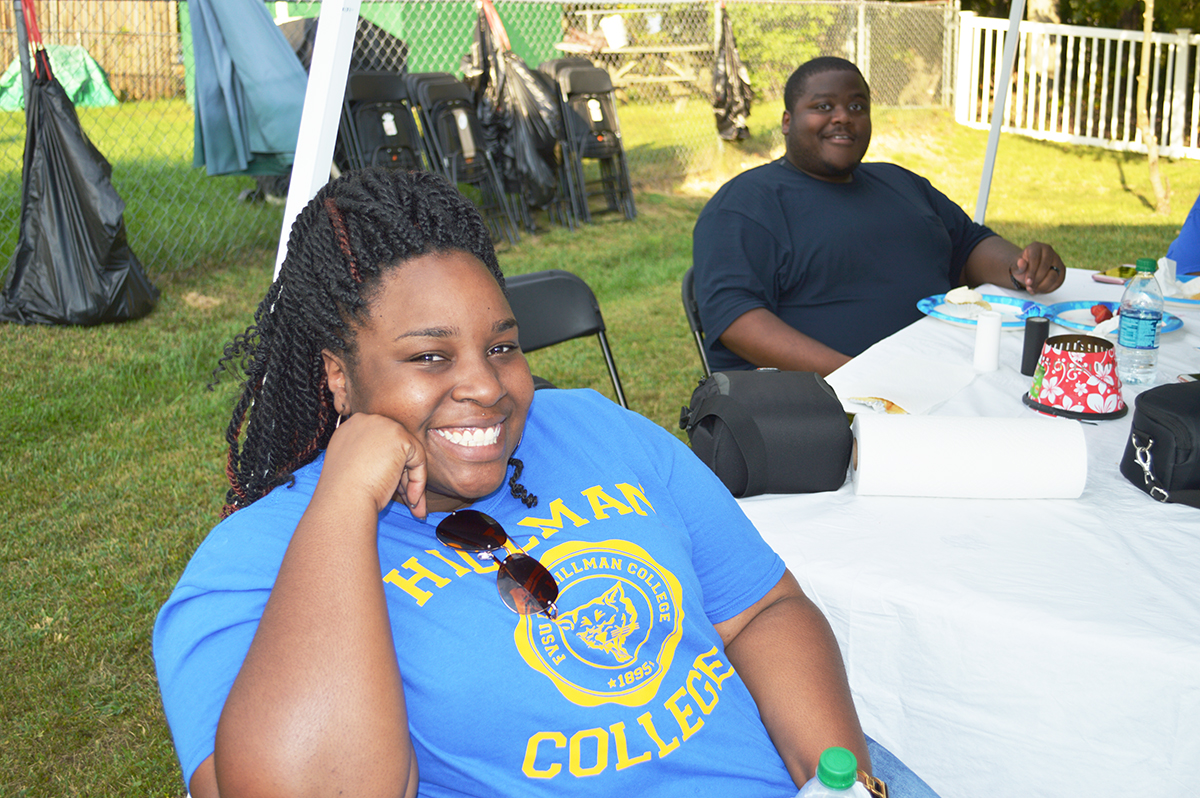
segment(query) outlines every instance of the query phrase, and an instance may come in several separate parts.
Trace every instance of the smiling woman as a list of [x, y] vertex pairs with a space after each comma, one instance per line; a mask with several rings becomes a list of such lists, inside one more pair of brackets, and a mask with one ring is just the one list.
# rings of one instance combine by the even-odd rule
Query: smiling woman
[[450, 512], [494, 491], [503, 482], [510, 457], [520, 440], [533, 392], [532, 376], [517, 341], [517, 325], [498, 282], [478, 258], [462, 251], [423, 254], [386, 273], [375, 292], [366, 318], [355, 330], [353, 355], [322, 351], [329, 388], [339, 415], [367, 414], [384, 416], [396, 422], [419, 443], [425, 454], [425, 506], [428, 511]]
[[322, 189], [297, 219], [281, 273], [256, 312], [255, 324], [229, 346], [222, 365], [242, 364], [248, 375], [230, 425], [228, 515], [199, 547], [157, 620], [154, 645], [160, 689], [185, 779], [193, 796], [336, 794], [410, 796], [675, 794], [696, 788], [727, 796], [793, 795], [829, 745], [850, 748], [865, 771], [889, 758], [863, 738], [830, 627], [711, 471], [668, 431], [591, 391], [546, 390], [535, 393], [486, 228], [475, 207], [440, 177], [371, 170], [347, 174]]

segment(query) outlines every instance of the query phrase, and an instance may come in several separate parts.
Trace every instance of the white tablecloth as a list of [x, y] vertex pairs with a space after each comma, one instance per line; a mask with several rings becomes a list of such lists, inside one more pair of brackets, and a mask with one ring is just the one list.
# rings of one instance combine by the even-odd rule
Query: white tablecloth
[[[1200, 509], [1155, 503], [1125, 480], [1117, 470], [1139, 388], [1123, 391], [1131, 413], [1122, 419], [1085, 425], [1088, 453], [1087, 489], [1078, 500], [976, 500], [855, 496], [849, 482], [834, 493], [745, 498], [742, 507], [828, 617], [839, 640], [863, 726], [947, 798], [1026, 798], [1036, 796], [1194, 795], [1200, 779]], [[1023, 334], [1003, 334], [1000, 371], [983, 374], [931, 412], [935, 415], [1018, 417], [1033, 414], [1019, 400], [1032, 381], [1019, 373]], [[876, 345], [883, 350], [971, 365], [975, 331], [927, 317]], [[1200, 370], [1200, 311], [1167, 307], [1184, 320], [1184, 329], [1162, 336], [1158, 383]], [[1070, 270], [1064, 288], [1037, 301], [1118, 300], [1122, 289], [1090, 281], [1090, 272]], [[1030, 480], [1054, 470], [1056, 453], [1032, 451], [1027, 461]], [[984, 293], [1017, 293], [986, 287]]]

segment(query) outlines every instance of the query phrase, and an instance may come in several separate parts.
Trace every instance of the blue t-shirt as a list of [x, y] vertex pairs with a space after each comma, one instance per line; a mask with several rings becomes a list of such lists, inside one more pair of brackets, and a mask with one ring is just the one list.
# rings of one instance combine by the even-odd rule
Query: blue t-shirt
[[[681, 442], [656, 425], [591, 391], [538, 390], [517, 455], [526, 465], [521, 481], [540, 501], [531, 510], [510, 495], [507, 485], [473, 506], [499, 520], [513, 540], [548, 567], [560, 585], [557, 620], [511, 613], [497, 594], [495, 566], [440, 546], [433, 531], [445, 513], [420, 522], [395, 501], [379, 517], [380, 564], [420, 774], [420, 795], [600, 796], [636, 795], [789, 796], [796, 790], [759, 717], [754, 701], [727, 659], [714, 625], [748, 608], [778, 582], [785, 568], [714, 475]], [[324, 460], [298, 470], [295, 479], [217, 525], [195, 554], [155, 624], [154, 651], [163, 702], [186, 780], [212, 751], [220, 712], [256, 630], [288, 542], [314, 490]]]
[[945, 292], [956, 285], [973, 247], [994, 232], [973, 222], [960, 208], [925, 179], [901, 167], [884, 163], [860, 164], [849, 183], [833, 183], [811, 178], [784, 158], [741, 174], [724, 185], [704, 207], [694, 228], [693, 255], [695, 287], [710, 366], [714, 371], [752, 368], [717, 340], [735, 319], [751, 310], [765, 307], [795, 329], [851, 357], [922, 317], [915, 304], [924, 297]]
[[1192, 206], [1176, 239], [1171, 243], [1167, 252], [1167, 256], [1176, 262], [1176, 276], [1184, 280], [1188, 279], [1185, 275], [1192, 275], [1200, 273], [1200, 197]]

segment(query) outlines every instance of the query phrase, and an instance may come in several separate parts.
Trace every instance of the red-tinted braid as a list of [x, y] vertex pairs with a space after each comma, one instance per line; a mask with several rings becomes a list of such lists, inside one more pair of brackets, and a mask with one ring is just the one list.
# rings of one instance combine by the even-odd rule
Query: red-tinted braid
[[361, 283], [362, 279], [350, 247], [341, 213], [337, 207], [336, 201], [332, 198], [327, 198], [324, 204], [333, 226], [338, 245], [348, 262], [351, 276], [357, 283]]

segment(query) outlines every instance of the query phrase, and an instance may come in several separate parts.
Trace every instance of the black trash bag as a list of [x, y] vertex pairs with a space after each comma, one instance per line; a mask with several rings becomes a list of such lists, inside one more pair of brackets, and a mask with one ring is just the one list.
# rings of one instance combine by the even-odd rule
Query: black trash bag
[[524, 188], [527, 201], [534, 206], [543, 207], [553, 199], [558, 189], [558, 180], [552, 165], [556, 142], [562, 137], [561, 130], [562, 123], [554, 87], [544, 82], [541, 73], [531, 70], [526, 63], [509, 50], [501, 55], [504, 65], [503, 92], [512, 122], [511, 134], [504, 146], [504, 160], [513, 164]]
[[721, 21], [721, 36], [713, 70], [713, 105], [718, 133], [723, 140], [732, 141], [744, 140], [750, 137], [746, 119], [750, 114], [753, 92], [748, 73], [740, 58], [728, 13], [722, 3], [720, 7]]
[[558, 190], [558, 179], [554, 168], [556, 143], [564, 137], [555, 85], [540, 73], [532, 69], [512, 51], [503, 25], [490, 2], [483, 2], [479, 8], [475, 42], [464, 60], [464, 79], [476, 92], [477, 115], [484, 130], [485, 142], [497, 163], [508, 192], [521, 194], [529, 205], [543, 207], [553, 200]]
[[81, 129], [75, 109], [60, 83], [53, 77], [44, 48], [35, 52], [35, 69], [27, 105], [27, 137], [24, 157], [20, 230], [17, 249], [10, 263], [0, 305], [0, 320], [27, 324], [90, 325], [138, 318], [150, 313], [160, 295], [127, 243], [123, 217], [124, 203], [111, 184], [111, 166]]

